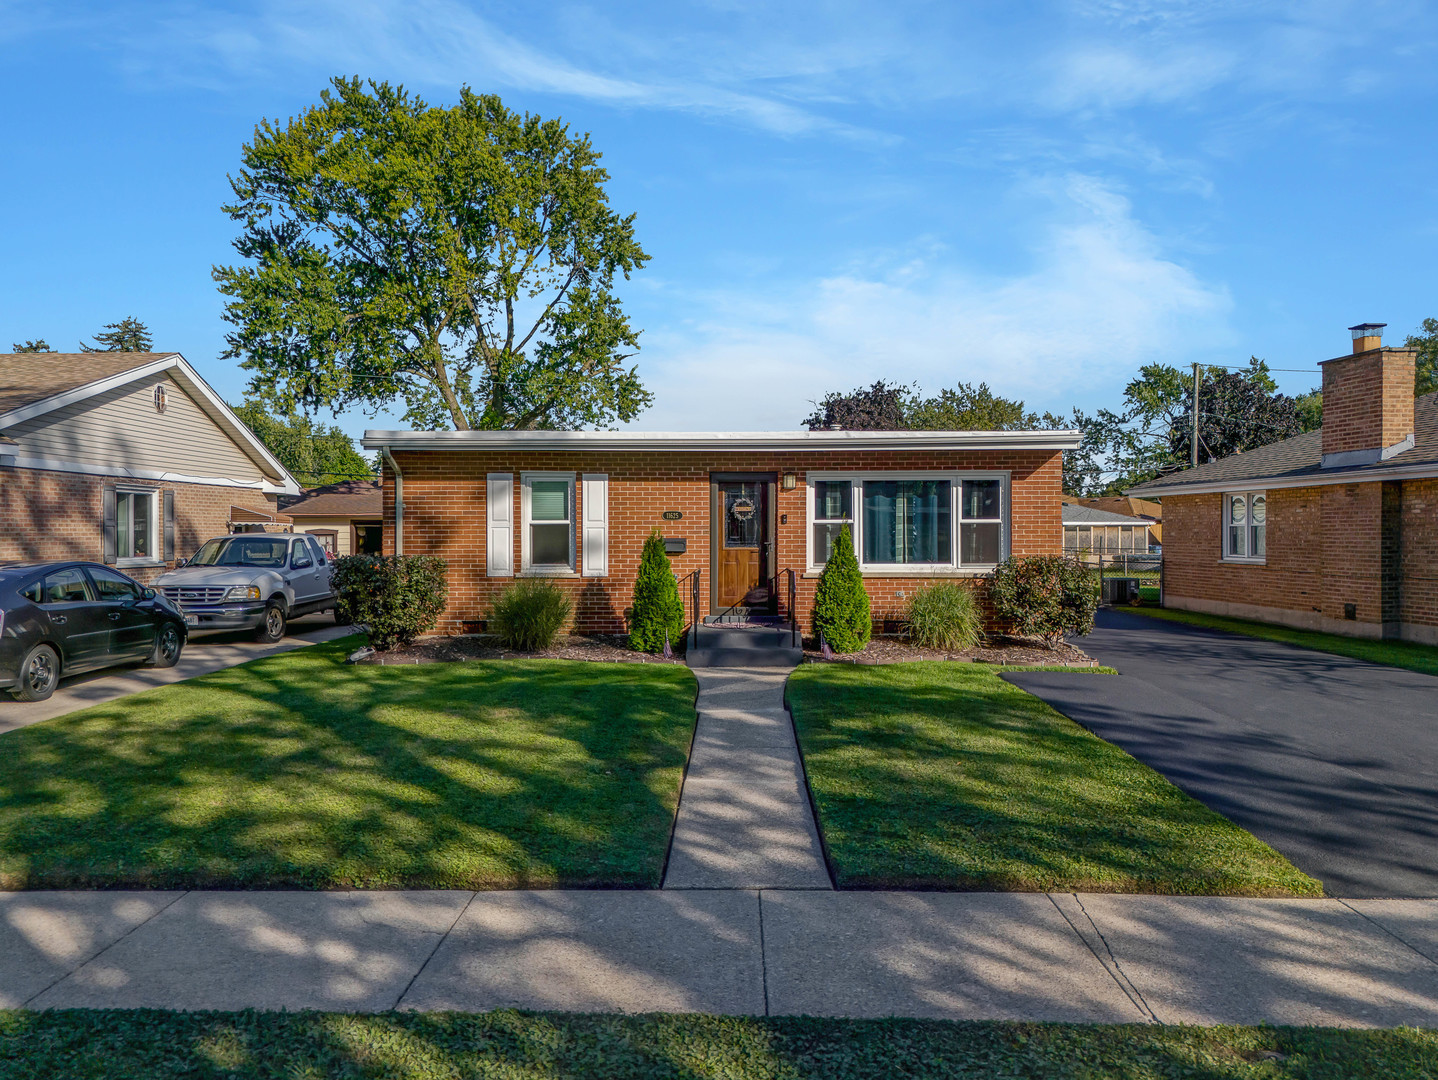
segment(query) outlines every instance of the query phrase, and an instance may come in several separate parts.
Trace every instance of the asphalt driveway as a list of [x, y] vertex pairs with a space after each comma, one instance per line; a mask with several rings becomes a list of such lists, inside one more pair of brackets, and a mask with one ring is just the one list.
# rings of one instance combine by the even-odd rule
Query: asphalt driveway
[[1121, 674], [1011, 673], [1005, 677], [1105, 739], [1120, 746], [1195, 797], [1263, 839], [1322, 882], [1332, 895], [1347, 897], [1438, 897], [1438, 678], [1292, 646], [1162, 621], [1116, 610], [1103, 610], [1082, 648]]
[[337, 627], [331, 615], [320, 613], [291, 621], [286, 637], [273, 645], [255, 642], [252, 631], [198, 633], [189, 639], [175, 668], [159, 669], [135, 664], [105, 669], [65, 679], [48, 700], [32, 703], [15, 701], [7, 692], [0, 692], [0, 734], [157, 686], [174, 683], [263, 657], [354, 633], [353, 627]]

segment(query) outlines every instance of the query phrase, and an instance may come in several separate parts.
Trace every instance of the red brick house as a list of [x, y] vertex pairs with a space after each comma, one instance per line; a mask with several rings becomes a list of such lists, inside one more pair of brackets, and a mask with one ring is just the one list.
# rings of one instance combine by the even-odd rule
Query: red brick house
[[150, 581], [211, 536], [228, 532], [232, 522], [259, 529], [277, 520], [277, 496], [300, 491], [294, 479], [178, 353], [97, 352], [93, 353], [25, 353], [0, 355], [0, 561], [77, 558], [109, 563], [142, 581]]
[[1322, 362], [1323, 428], [1315, 431], [1138, 485], [1129, 494], [1162, 498], [1164, 525], [1164, 603], [1169, 607], [1227, 615], [1356, 636], [1396, 638], [1438, 645], [1438, 393], [1414, 399], [1416, 349], [1382, 347], [1377, 323], [1354, 327], [1353, 354]]
[[622, 633], [644, 542], [651, 530], [661, 529], [687, 605], [698, 574], [701, 617], [733, 613], [786, 615], [788, 570], [794, 572], [797, 615], [807, 623], [817, 579], [833, 539], [845, 524], [853, 534], [877, 621], [898, 618], [912, 591], [938, 578], [975, 582], [1006, 556], [1061, 553], [1061, 453], [1078, 445], [1077, 431], [677, 433], [514, 431], [445, 432], [369, 431], [362, 445], [381, 452], [385, 551], [442, 556], [449, 564], [450, 601], [439, 628], [450, 633], [478, 629], [496, 593], [518, 576], [549, 577], [574, 597], [577, 630]]

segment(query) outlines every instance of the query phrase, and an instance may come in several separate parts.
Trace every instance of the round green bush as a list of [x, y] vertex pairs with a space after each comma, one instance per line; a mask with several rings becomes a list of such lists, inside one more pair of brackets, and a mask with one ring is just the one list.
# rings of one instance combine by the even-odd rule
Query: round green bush
[[540, 579], [526, 579], [515, 582], [495, 598], [488, 620], [488, 627], [506, 648], [522, 651], [541, 651], [549, 648], [572, 614], [573, 605], [568, 596], [552, 582]]
[[870, 603], [848, 529], [846, 525], [840, 531], [817, 585], [813, 614], [813, 626], [816, 640], [821, 636], [835, 652], [846, 653], [860, 651], [869, 642], [872, 630]]
[[408, 645], [435, 626], [447, 603], [447, 565], [443, 559], [430, 556], [405, 556], [351, 555], [337, 558], [333, 563], [332, 584], [337, 597], [336, 621], [358, 625], [366, 631], [371, 645], [378, 650], [387, 651], [397, 645]]
[[674, 646], [679, 645], [684, 637], [685, 609], [679, 594], [671, 563], [665, 551], [662, 534], [655, 529], [646, 540], [634, 588], [629, 643], [632, 649], [653, 653], [662, 652], [666, 639]]
[[953, 581], [941, 581], [919, 589], [910, 599], [907, 606], [907, 634], [912, 644], [931, 649], [956, 650], [972, 648], [982, 640], [983, 618], [972, 589]]
[[995, 569], [989, 578], [989, 596], [996, 616], [1016, 635], [1042, 638], [1052, 647], [1060, 642], [1065, 634], [1086, 634], [1092, 630], [1098, 600], [1092, 577], [1087, 569], [1074, 557], [1052, 555], [1023, 558], [1011, 557]]

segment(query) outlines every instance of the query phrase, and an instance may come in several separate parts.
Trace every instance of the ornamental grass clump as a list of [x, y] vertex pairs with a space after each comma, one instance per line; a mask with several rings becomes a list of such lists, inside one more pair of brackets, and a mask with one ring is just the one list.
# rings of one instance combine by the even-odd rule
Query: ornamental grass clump
[[816, 639], [822, 637], [836, 653], [849, 653], [862, 650], [870, 639], [872, 628], [869, 600], [854, 550], [849, 528], [844, 526], [834, 541], [831, 553], [818, 581], [813, 612], [813, 626]]
[[530, 652], [547, 650], [571, 616], [573, 605], [568, 596], [552, 582], [539, 579], [528, 579], [515, 582], [495, 598], [488, 620], [489, 628], [506, 648]]
[[338, 623], [357, 625], [366, 631], [370, 644], [380, 652], [411, 643], [434, 627], [447, 602], [447, 563], [442, 559], [430, 556], [404, 556], [351, 555], [338, 558], [333, 563], [332, 582], [337, 598], [335, 614]]
[[941, 581], [920, 589], [914, 593], [907, 605], [907, 636], [912, 643], [920, 647], [947, 650], [971, 649], [982, 640], [983, 619], [972, 590], [955, 582]]
[[1097, 594], [1089, 571], [1074, 557], [1051, 555], [1022, 558], [1011, 557], [995, 569], [989, 578], [989, 595], [995, 614], [1015, 635], [1042, 638], [1051, 649], [1058, 645], [1065, 634], [1085, 635], [1092, 630], [1097, 603]]
[[673, 646], [683, 639], [685, 611], [679, 594], [671, 563], [665, 551], [663, 537], [657, 529], [646, 540], [634, 588], [629, 643], [632, 649], [652, 653], [661, 653], [667, 640]]

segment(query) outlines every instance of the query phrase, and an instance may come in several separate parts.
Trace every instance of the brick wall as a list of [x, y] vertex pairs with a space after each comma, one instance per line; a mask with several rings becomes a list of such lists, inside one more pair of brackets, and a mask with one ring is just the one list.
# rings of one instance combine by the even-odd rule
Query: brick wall
[[1407, 348], [1380, 348], [1322, 363], [1323, 404], [1322, 453], [1329, 454], [1388, 448], [1414, 434], [1414, 389], [1416, 350]]
[[[404, 477], [404, 552], [437, 555], [448, 560], [450, 600], [438, 629], [452, 633], [485, 618], [493, 595], [511, 581], [486, 577], [486, 473], [514, 474], [514, 567], [520, 568], [520, 473], [546, 470], [609, 475], [609, 576], [555, 579], [573, 596], [579, 630], [622, 632], [644, 540], [652, 528], [687, 541], [687, 553], [670, 558], [679, 576], [702, 570], [701, 614], [710, 614], [710, 472], [750, 472], [795, 473], [799, 484], [791, 491], [776, 490], [776, 526], [776, 568], [805, 571], [805, 471], [1003, 470], [1010, 471], [1010, 549], [1016, 556], [1062, 552], [1060, 453], [1049, 451], [750, 453], [719, 454], [635, 452], [396, 452], [394, 453]], [[909, 595], [931, 578], [870, 576], [866, 580], [875, 619], [896, 618]], [[394, 551], [394, 477], [387, 469], [384, 478], [385, 552]], [[801, 621], [807, 623], [818, 578], [799, 578], [796, 601]], [[666, 522], [661, 516], [667, 509], [683, 512], [682, 521]], [[582, 485], [576, 484], [576, 500], [582, 500]]]
[[1426, 640], [1422, 627], [1433, 628], [1432, 639], [1438, 644], [1438, 480], [1337, 484], [1267, 491], [1266, 562], [1259, 565], [1222, 562], [1222, 495], [1168, 496], [1163, 502], [1167, 541], [1164, 547], [1165, 603], [1170, 606], [1264, 620], [1358, 636], [1403, 636]]
[[[190, 556], [205, 539], [226, 533], [231, 504], [273, 513], [276, 498], [250, 489], [178, 483], [157, 483], [42, 470], [0, 468], [0, 560], [42, 561], [68, 559], [103, 561], [102, 514], [102, 489], [106, 483], [122, 482], [126, 487], [175, 492], [175, 551], [180, 558]], [[127, 567], [124, 572], [140, 581], [150, 582], [169, 566]]]

